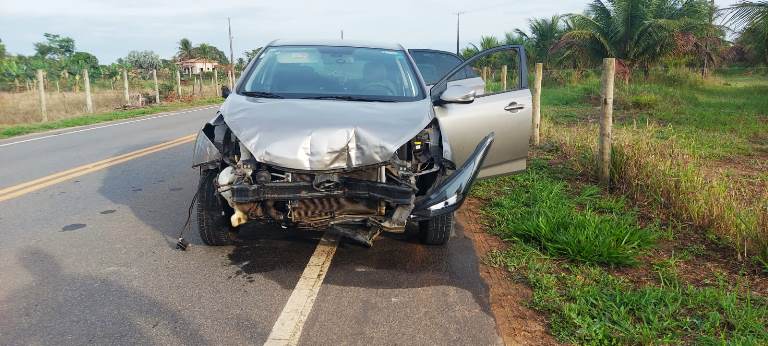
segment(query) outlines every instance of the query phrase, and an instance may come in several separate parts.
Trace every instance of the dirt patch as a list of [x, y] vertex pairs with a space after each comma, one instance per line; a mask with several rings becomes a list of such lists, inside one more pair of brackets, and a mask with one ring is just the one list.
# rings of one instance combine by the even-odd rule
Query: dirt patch
[[[531, 300], [532, 292], [530, 288], [524, 284], [515, 282], [509, 278], [509, 273], [503, 268], [492, 267], [481, 262], [479, 270], [481, 276], [489, 286], [491, 306], [499, 332], [506, 345], [560, 345], [548, 332], [547, 323], [544, 317], [528, 307], [526, 303]], [[484, 258], [490, 250], [503, 250], [506, 246], [502, 240], [495, 236], [488, 234], [478, 216], [480, 212], [481, 201], [470, 198], [458, 212], [458, 221], [463, 225], [465, 235], [471, 239], [478, 257]]]

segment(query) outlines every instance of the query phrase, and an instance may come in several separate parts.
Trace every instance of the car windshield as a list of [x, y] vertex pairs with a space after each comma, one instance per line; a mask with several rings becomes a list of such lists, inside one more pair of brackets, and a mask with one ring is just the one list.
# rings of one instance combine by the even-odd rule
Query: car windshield
[[368, 48], [320, 46], [276, 46], [267, 48], [258, 58], [239, 88], [238, 92], [246, 96], [280, 98], [336, 99], [355, 101], [387, 101], [391, 102], [420, 100], [424, 98], [422, 88], [404, 51]]

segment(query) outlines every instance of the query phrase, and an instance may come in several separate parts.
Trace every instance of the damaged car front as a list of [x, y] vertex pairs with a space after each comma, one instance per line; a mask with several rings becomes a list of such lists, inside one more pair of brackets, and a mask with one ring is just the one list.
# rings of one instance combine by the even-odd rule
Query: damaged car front
[[[493, 133], [487, 133], [458, 168], [451, 158], [451, 149], [435, 116], [434, 103], [406, 50], [399, 46], [338, 45], [271, 43], [251, 62], [215, 118], [200, 131], [195, 145], [194, 166], [200, 169], [197, 216], [201, 239], [208, 245], [231, 244], [233, 233], [246, 222], [276, 223], [282, 226], [313, 230], [334, 230], [369, 246], [380, 232], [403, 233], [409, 221], [418, 224], [420, 240], [427, 244], [444, 244], [449, 238], [453, 224], [453, 211], [460, 206], [493, 141]], [[461, 95], [456, 95], [455, 102], [467, 102]]]

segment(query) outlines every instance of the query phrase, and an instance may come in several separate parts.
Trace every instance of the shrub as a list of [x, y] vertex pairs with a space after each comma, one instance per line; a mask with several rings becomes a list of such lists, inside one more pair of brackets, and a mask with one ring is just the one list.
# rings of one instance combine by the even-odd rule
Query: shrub
[[698, 71], [695, 72], [689, 69], [677, 67], [661, 70], [655, 70], [652, 76], [653, 79], [662, 83], [674, 86], [700, 86], [704, 84], [704, 79]]
[[646, 110], [655, 108], [659, 103], [659, 98], [654, 94], [644, 93], [640, 93], [642, 94], [634, 95], [630, 96], [629, 101], [629, 106], [633, 109]]
[[175, 91], [176, 87], [173, 83], [167, 82], [162, 82], [164, 83], [160, 83], [158, 87], [161, 99], [166, 99], [170, 97], [168, 96], [175, 95]]
[[636, 257], [640, 251], [652, 245], [655, 232], [638, 228], [635, 213], [623, 210], [623, 201], [612, 200], [605, 196], [598, 196], [593, 187], [585, 188], [578, 197], [571, 196], [567, 184], [550, 176], [540, 169], [532, 168], [525, 173], [511, 178], [511, 183], [502, 196], [494, 199], [487, 210], [494, 220], [494, 231], [505, 238], [515, 238], [537, 247], [549, 254], [589, 263], [616, 265], [630, 265], [636, 263]]

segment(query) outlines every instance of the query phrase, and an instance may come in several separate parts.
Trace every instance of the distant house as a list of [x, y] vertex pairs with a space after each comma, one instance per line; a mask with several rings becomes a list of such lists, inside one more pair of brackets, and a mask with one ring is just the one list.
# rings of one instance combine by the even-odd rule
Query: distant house
[[199, 74], [202, 72], [214, 71], [218, 67], [219, 63], [213, 60], [202, 58], [194, 58], [177, 62], [176, 64], [180, 66], [182, 72], [186, 74]]

